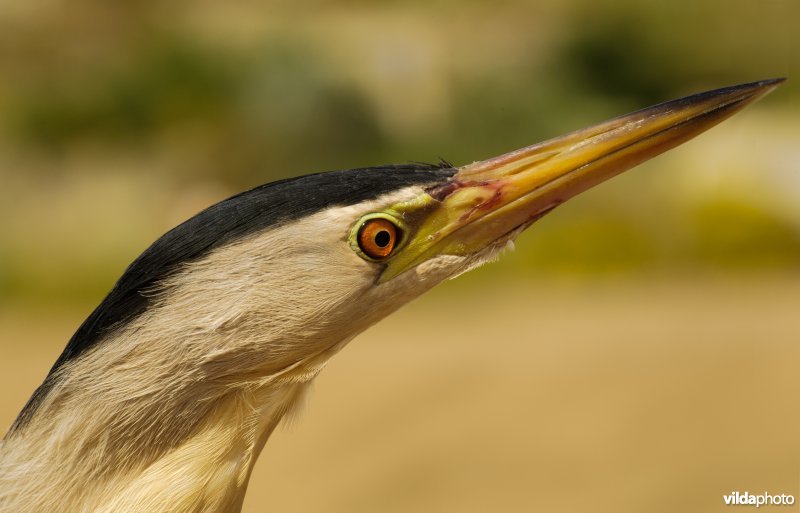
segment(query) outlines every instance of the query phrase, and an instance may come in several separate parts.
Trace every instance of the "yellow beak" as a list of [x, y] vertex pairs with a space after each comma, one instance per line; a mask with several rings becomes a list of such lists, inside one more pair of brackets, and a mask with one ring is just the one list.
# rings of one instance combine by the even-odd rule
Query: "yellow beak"
[[427, 191], [431, 199], [424, 219], [396, 256], [389, 261], [380, 281], [385, 281], [436, 255], [469, 255], [496, 243], [504, 243], [545, 214], [570, 198], [640, 163], [679, 145], [720, 122], [778, 86], [785, 79], [772, 79], [709, 91], [653, 106], [573, 133], [460, 168], [449, 182]]

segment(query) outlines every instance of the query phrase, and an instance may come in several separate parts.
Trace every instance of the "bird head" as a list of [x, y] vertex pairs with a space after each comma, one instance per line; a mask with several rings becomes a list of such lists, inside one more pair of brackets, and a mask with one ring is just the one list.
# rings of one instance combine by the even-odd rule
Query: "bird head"
[[[343, 199], [311, 215], [263, 232], [264, 255], [284, 251], [292, 254], [270, 263], [281, 269], [282, 276], [271, 276], [270, 283], [283, 283], [287, 301], [298, 300], [293, 311], [300, 312], [314, 305], [297, 325], [314, 334], [316, 325], [333, 339], [348, 340], [354, 334], [439, 283], [493, 259], [526, 228], [565, 201], [603, 181], [684, 142], [721, 121], [776, 87], [780, 80], [770, 80], [711, 91], [650, 107], [570, 134], [486, 160], [455, 168], [447, 164], [344, 171], [341, 175], [317, 175], [306, 187], [314, 188], [313, 180], [320, 180], [319, 189], [308, 193], [331, 197], [326, 187], [346, 181], [379, 183], [364, 200]], [[310, 301], [307, 295], [314, 295], [318, 301]]]
[[208, 361], [209, 350], [216, 358], [262, 362], [257, 373], [271, 373], [339, 346], [370, 325], [437, 284], [491, 260], [529, 225], [573, 196], [699, 134], [770, 91], [782, 81], [777, 79], [718, 89], [657, 105], [491, 159], [456, 168], [448, 164], [389, 166], [314, 174], [261, 186], [218, 203], [164, 235], [144, 253], [128, 269], [105, 300], [81, 326], [53, 369], [85, 353], [103, 339], [141, 337], [156, 329], [161, 340], [178, 341], [184, 354], [197, 344], [198, 335], [212, 336], [215, 341], [196, 350]]
[[314, 174], [267, 184], [217, 203], [162, 236], [130, 265], [113, 289], [76, 332], [16, 423], [23, 424], [60, 376], [94, 374], [116, 368], [113, 359], [125, 364], [132, 382], [147, 374], [131, 361], [161, 363], [160, 375], [172, 375], [175, 367], [200, 369], [189, 374], [194, 383], [210, 386], [264, 379], [301, 367], [312, 377], [330, 356], [361, 331], [439, 283], [493, 259], [527, 227], [571, 197], [699, 134], [775, 88], [781, 78], [719, 89], [660, 104], [491, 159], [456, 168], [448, 164], [388, 166]]

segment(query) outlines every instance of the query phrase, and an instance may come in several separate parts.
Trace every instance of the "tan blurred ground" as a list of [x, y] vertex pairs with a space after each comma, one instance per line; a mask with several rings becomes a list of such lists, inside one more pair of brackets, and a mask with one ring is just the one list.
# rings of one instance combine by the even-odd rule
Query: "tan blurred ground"
[[[371, 329], [333, 360], [318, 379], [303, 415], [288, 429], [280, 429], [268, 443], [253, 476], [244, 511], [331, 512], [442, 512], [535, 511], [652, 512], [729, 511], [721, 497], [733, 490], [800, 494], [800, 410], [798, 406], [800, 347], [800, 276], [760, 275], [749, 277], [618, 280], [596, 278], [553, 283], [513, 282], [486, 268], [465, 283], [452, 282]], [[0, 425], [7, 426], [52, 363], [64, 343], [87, 312], [16, 307], [0, 313]]]

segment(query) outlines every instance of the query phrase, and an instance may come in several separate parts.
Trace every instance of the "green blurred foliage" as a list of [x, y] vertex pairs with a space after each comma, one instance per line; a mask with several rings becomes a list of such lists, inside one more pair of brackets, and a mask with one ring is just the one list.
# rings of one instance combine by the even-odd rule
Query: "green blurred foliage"
[[[202, 200], [213, 201], [250, 185], [312, 171], [394, 162], [447, 159], [457, 164], [493, 155], [630, 110], [704, 88], [793, 73], [800, 61], [800, 40], [795, 35], [800, 3], [792, 0], [704, 0], [690, 4], [624, 0], [600, 3], [584, 1], [416, 2], [309, 1], [305, 2], [117, 2], [52, 0], [48, 2], [0, 6], [0, 177], [5, 183], [0, 211], [8, 220], [0, 233], [0, 296], [48, 295], [54, 297], [97, 296], [144, 246], [167, 227], [141, 214], [149, 208], [164, 214], [189, 185], [206, 184], [212, 189]], [[584, 273], [685, 267], [797, 269], [800, 258], [800, 222], [794, 214], [776, 210], [770, 197], [757, 201], [728, 192], [698, 200], [639, 205], [631, 198], [656, 192], [645, 179], [630, 179], [614, 185], [624, 192], [610, 201], [583, 200], [543, 221], [509, 266], [518, 273]], [[109, 189], [91, 189], [93, 179], [124, 174], [150, 192], [104, 201]], [[773, 114], [796, 120], [797, 79], [768, 100]], [[58, 230], [43, 211], [58, 203], [61, 219], [83, 208], [92, 211], [69, 222], [90, 221], [86, 229]], [[148, 229], [105, 242], [101, 230], [131, 230], [140, 225]], [[121, 215], [120, 204], [129, 201], [142, 209], [134, 220]], [[80, 177], [80, 199], [70, 200], [72, 182]], [[191, 201], [179, 214], [189, 215], [204, 203]], [[94, 247], [69, 257], [70, 246]], [[643, 210], [658, 208], [658, 217], [640, 217]], [[64, 254], [52, 261], [40, 256], [62, 250]], [[105, 217], [109, 226], [90, 225], [98, 217]]]
[[75, 84], [54, 85], [49, 81], [39, 81], [17, 93], [10, 116], [12, 133], [21, 141], [44, 151], [56, 151], [84, 139], [93, 139], [102, 144], [115, 143], [135, 143], [156, 135], [158, 130], [169, 124], [194, 120], [206, 123], [218, 123], [223, 119], [231, 101], [238, 94], [239, 76], [220, 56], [180, 41], [160, 40], [149, 44], [123, 66], [101, 67]]

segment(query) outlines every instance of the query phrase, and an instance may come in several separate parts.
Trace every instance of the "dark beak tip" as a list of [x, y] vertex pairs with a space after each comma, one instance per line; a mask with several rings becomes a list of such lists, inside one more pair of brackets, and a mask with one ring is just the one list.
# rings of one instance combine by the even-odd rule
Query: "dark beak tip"
[[678, 101], [684, 100], [695, 101], [703, 101], [707, 99], [718, 98], [735, 98], [743, 100], [758, 98], [769, 93], [781, 84], [786, 81], [786, 78], [781, 77], [740, 84], [709, 91], [686, 97]]
[[758, 82], [756, 83], [762, 86], [778, 85], [786, 81], [788, 77], [776, 77], [778, 78], [766, 79]]
[[735, 86], [731, 89], [750, 92], [752, 96], [761, 96], [766, 95], [788, 79], [784, 77], [779, 77], [777, 78], [767, 79]]
[[770, 91], [774, 89], [783, 83], [788, 79], [785, 77], [779, 77], [777, 78], [768, 79], [757, 82], [758, 87], [765, 90], [765, 93]]

